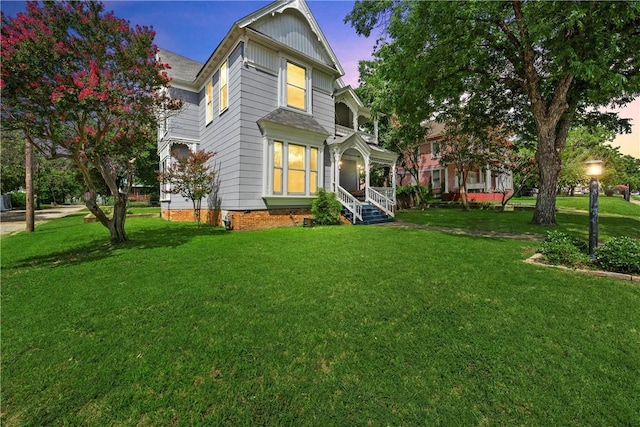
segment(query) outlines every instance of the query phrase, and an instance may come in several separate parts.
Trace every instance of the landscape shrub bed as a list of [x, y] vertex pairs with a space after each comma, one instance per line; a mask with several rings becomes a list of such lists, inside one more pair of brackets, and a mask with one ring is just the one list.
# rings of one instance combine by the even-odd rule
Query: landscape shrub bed
[[629, 274], [640, 274], [640, 240], [624, 236], [613, 238], [595, 250], [595, 259], [591, 263], [587, 252], [589, 247], [582, 240], [574, 238], [565, 233], [557, 231], [549, 231], [538, 252], [544, 255], [546, 263], [553, 265], [562, 265], [575, 268], [582, 267], [595, 267], [605, 271]]

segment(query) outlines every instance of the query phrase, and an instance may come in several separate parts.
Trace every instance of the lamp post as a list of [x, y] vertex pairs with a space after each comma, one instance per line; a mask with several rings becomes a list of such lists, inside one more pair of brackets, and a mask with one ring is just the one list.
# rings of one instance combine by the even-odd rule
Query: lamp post
[[602, 160], [591, 160], [586, 162], [587, 166], [587, 175], [591, 177], [589, 189], [589, 210], [590, 214], [589, 233], [589, 255], [591, 260], [595, 260], [595, 252], [598, 242], [598, 178], [602, 173]]

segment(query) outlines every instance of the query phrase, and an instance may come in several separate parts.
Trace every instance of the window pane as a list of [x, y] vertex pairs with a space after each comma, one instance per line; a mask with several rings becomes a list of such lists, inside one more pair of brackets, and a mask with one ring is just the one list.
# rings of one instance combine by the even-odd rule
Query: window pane
[[281, 194], [282, 192], [282, 169], [278, 168], [274, 168], [273, 192], [276, 193]]
[[274, 166], [277, 167], [282, 167], [283, 163], [282, 162], [282, 144], [283, 143], [275, 141], [277, 142], [274, 142]]
[[227, 62], [225, 61], [220, 68], [220, 112], [227, 108], [228, 104], [228, 90], [227, 79], [228, 75], [227, 68]]
[[305, 182], [304, 184], [305, 176], [305, 172], [302, 170], [292, 170], [290, 169], [288, 173], [288, 194], [297, 193], [304, 193], [305, 189]]
[[296, 169], [305, 170], [305, 147], [303, 146], [289, 144], [288, 161], [288, 165], [289, 169]]
[[310, 192], [311, 194], [315, 194], [317, 191], [317, 172], [310, 172]]
[[207, 84], [206, 89], [206, 123], [210, 123], [213, 119], [213, 106], [212, 102], [213, 94], [213, 85], [211, 81], [210, 80]]
[[222, 86], [226, 86], [227, 82], [227, 63], [226, 61], [221, 65], [220, 70], [220, 85]]
[[299, 88], [306, 88], [306, 69], [298, 66], [294, 64], [287, 62], [287, 84], [295, 86]]
[[291, 63], [287, 61], [287, 105], [296, 108], [304, 110], [306, 109], [306, 69]]
[[310, 170], [313, 171], [317, 171], [318, 169], [317, 165], [318, 149], [316, 148], [311, 148], [310, 151]]
[[306, 105], [305, 90], [292, 86], [287, 86], [287, 105], [291, 107], [297, 108], [302, 110], [306, 109]]

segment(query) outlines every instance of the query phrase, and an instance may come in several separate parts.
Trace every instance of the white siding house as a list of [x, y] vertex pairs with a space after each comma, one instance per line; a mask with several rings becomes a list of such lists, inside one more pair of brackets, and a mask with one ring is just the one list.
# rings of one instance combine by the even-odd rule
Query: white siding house
[[[345, 73], [304, 0], [277, 1], [237, 21], [204, 64], [162, 49], [158, 52], [158, 61], [169, 63], [172, 80], [171, 95], [182, 100], [185, 107], [178, 114], [159, 123], [158, 149], [161, 171], [190, 149], [216, 152], [210, 166], [217, 176], [215, 191], [203, 205], [208, 211], [203, 217], [211, 224], [220, 225], [226, 218], [234, 229], [241, 230], [296, 225], [310, 215], [310, 205], [320, 187], [339, 195], [349, 218], [354, 222], [363, 220], [363, 211], [372, 205], [387, 215], [393, 215], [395, 202], [394, 180], [390, 180], [387, 188], [374, 188], [369, 185], [370, 169], [383, 166], [395, 177], [396, 154], [377, 146], [377, 135], [360, 131], [360, 125], [370, 121], [369, 113], [351, 88], [343, 84], [340, 77]], [[162, 217], [171, 220], [193, 220], [191, 204], [178, 195], [170, 194], [166, 186], [161, 189]]]

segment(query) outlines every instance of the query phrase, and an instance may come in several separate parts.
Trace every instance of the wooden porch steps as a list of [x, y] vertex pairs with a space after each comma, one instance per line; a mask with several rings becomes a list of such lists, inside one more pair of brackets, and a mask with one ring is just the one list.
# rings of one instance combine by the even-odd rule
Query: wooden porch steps
[[[362, 207], [362, 216], [363, 220], [361, 221], [357, 218], [355, 225], [367, 225], [383, 223], [394, 221], [375, 207], [368, 203], [364, 203]], [[343, 207], [342, 211], [342, 215], [348, 220], [353, 223], [353, 218], [352, 213]]]

